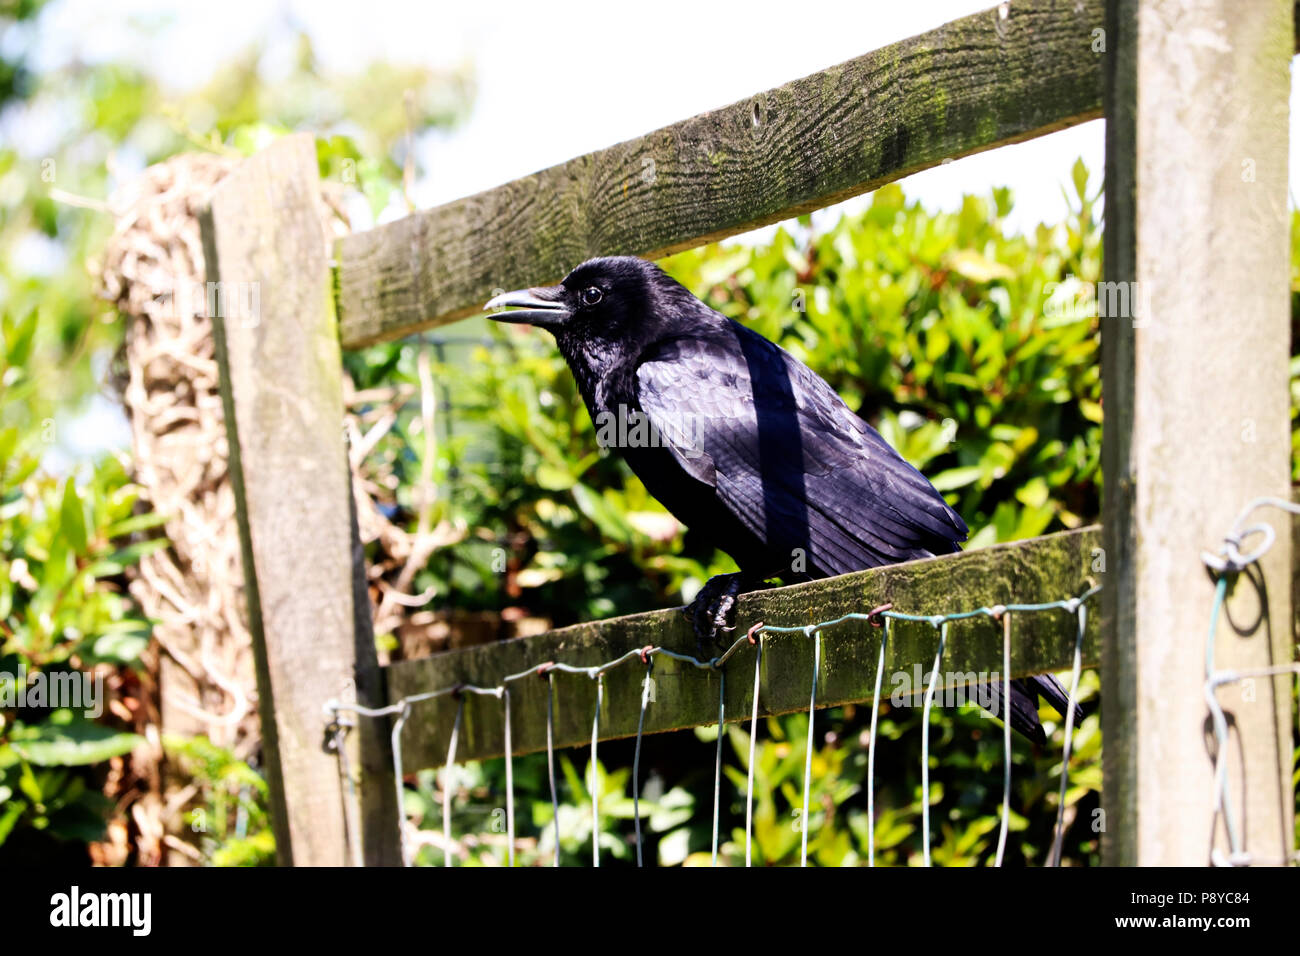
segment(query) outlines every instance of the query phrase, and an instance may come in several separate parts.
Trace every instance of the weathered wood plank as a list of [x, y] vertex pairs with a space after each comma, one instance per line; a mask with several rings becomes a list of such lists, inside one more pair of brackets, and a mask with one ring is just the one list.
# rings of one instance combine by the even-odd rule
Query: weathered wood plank
[[494, 291], [555, 281], [580, 261], [595, 255], [634, 254], [655, 258], [826, 206], [950, 159], [1033, 137], [1100, 116], [1102, 52], [1093, 48], [1102, 20], [1102, 0], [1019, 0], [962, 19], [739, 102], [464, 199], [341, 240], [338, 250], [338, 300], [343, 346], [350, 349], [454, 320], [478, 310]]
[[[1104, 858], [1111, 865], [1206, 865], [1215, 836], [1211, 831], [1212, 756], [1207, 750], [1204, 643], [1214, 586], [1198, 559], [1201, 549], [1216, 546], [1246, 502], [1259, 494], [1289, 498], [1289, 281], [1287, 198], [1289, 69], [1294, 45], [1293, 4], [1287, 0], [1241, 4], [1223, 0], [1120, 0], [1110, 9], [1107, 102], [1105, 261], [1108, 281], [1125, 283], [1143, 312], [1105, 319], [1103, 326], [1104, 452], [1107, 577], [1103, 660]], [[1288, 681], [1280, 679], [1222, 688], [1218, 695], [1234, 723], [1229, 785], [1250, 853], [1280, 860], [1293, 844]], [[1260, 566], [1269, 588], [1264, 596], [1242, 576], [1219, 627], [1218, 667], [1262, 667], [1290, 659], [1291, 535], [1281, 534]]]
[[[219, 296], [209, 295], [214, 326], [256, 664], [260, 712], [278, 857], [281, 864], [342, 865], [351, 859], [344, 826], [344, 796], [336, 758], [323, 750], [324, 701], [352, 697], [373, 705], [382, 691], [363, 588], [355, 591], [352, 500], [342, 429], [341, 359], [330, 295], [326, 240], [318, 210], [319, 182], [313, 137], [303, 134], [285, 138], [242, 164], [216, 188], [200, 221], [211, 291], [218, 282]], [[364, 848], [369, 863], [395, 862], [396, 812], [387, 742], [381, 727], [365, 721], [359, 734], [363, 764], [361, 812], [371, 839]]]
[[[805, 625], [892, 601], [900, 612], [931, 614], [1002, 604], [1047, 602], [1083, 593], [1100, 541], [1099, 529], [1086, 529], [745, 595], [738, 606], [737, 625], [743, 629], [760, 620], [772, 625]], [[676, 608], [570, 627], [529, 638], [449, 652], [386, 668], [390, 700], [460, 683], [495, 687], [502, 677], [550, 660], [590, 667], [651, 643], [693, 655], [695, 643], [688, 623]], [[881, 631], [859, 621], [824, 629], [818, 702], [830, 706], [872, 698]], [[717, 719], [718, 676], [661, 656], [655, 663], [655, 702], [648, 707], [645, 731], [652, 733], [711, 723]], [[813, 643], [801, 635], [765, 635], [760, 706], [763, 714], [783, 713], [808, 707]], [[1076, 633], [1074, 618], [1062, 610], [1014, 615], [1013, 677], [1069, 667]], [[457, 703], [446, 697], [414, 703], [402, 737], [404, 770], [441, 765]], [[1001, 670], [1001, 629], [985, 617], [952, 624], [942, 672], [947, 675]], [[560, 747], [589, 743], [595, 695], [594, 681], [584, 675], [556, 673], [555, 740]], [[643, 665], [634, 660], [607, 672], [601, 739], [629, 736], [636, 732]], [[502, 702], [495, 698], [467, 694], [457, 759], [496, 757], [503, 752]], [[545, 748], [546, 679], [530, 677], [511, 684], [514, 751], [523, 754]], [[938, 636], [931, 625], [897, 622], [886, 658], [885, 694], [893, 690], [892, 674], [904, 673], [915, 680], [930, 668]], [[753, 650], [741, 649], [728, 665], [726, 717], [736, 721], [748, 716], [752, 702]], [[1097, 657], [1098, 627], [1090, 622], [1084, 654], [1090, 665]]]

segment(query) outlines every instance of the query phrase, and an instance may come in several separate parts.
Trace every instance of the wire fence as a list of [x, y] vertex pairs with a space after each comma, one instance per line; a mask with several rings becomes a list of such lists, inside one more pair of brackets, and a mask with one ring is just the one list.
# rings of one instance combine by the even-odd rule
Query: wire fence
[[[407, 696], [381, 709], [330, 701], [325, 707], [331, 718], [330, 736], [351, 801], [355, 803], [355, 785], [348, 762], [345, 739], [355, 717], [393, 718], [390, 738], [398, 809], [403, 805], [402, 729], [417, 703], [454, 694], [458, 702], [442, 776], [444, 865], [452, 866], [451, 781], [466, 694], [499, 698], [504, 709], [504, 754], [506, 774], [507, 863], [515, 864], [515, 820], [511, 731], [510, 685], [533, 676], [547, 679], [547, 761], [554, 833], [554, 866], [560, 866], [559, 802], [555, 776], [554, 719], [555, 673], [584, 675], [598, 683], [591, 738], [592, 866], [600, 866], [597, 757], [605, 673], [638, 660], [645, 667], [633, 761], [632, 788], [637, 866], [644, 865], [640, 806], [640, 753], [655, 659], [665, 657], [720, 674], [715, 761], [711, 850], [712, 864], [717, 865], [719, 846], [723, 726], [725, 722], [726, 666], [742, 648], [754, 648], [754, 680], [751, 706], [745, 823], [745, 865], [752, 866], [754, 762], [761, 693], [761, 669], [765, 634], [802, 634], [815, 643], [803, 784], [800, 863], [807, 866], [813, 744], [822, 630], [852, 621], [865, 622], [881, 631], [868, 750], [867, 781], [868, 820], [874, 820], [874, 782], [881, 681], [893, 621], [928, 623], [939, 632], [939, 642], [922, 705], [921, 804], [924, 863], [930, 866], [929, 724], [950, 624], [981, 617], [1001, 622], [1003, 630], [1003, 681], [1010, 675], [1012, 615], [1062, 611], [1076, 618], [1076, 633], [1064, 731], [1064, 745], [1057, 816], [1049, 865], [1060, 866], [1065, 824], [1065, 802], [1088, 601], [1101, 591], [1095, 583], [1081, 595], [1045, 603], [995, 605], [946, 614], [918, 615], [895, 611], [889, 604], [808, 625], [787, 628], [757, 623], [718, 656], [706, 660], [650, 644], [598, 665], [578, 666], [551, 660], [503, 677], [496, 686], [457, 684]], [[1004, 765], [1001, 822], [995, 866], [1003, 864], [1010, 816], [1011, 760], [1011, 726], [1004, 718]], [[412, 857], [403, 824], [401, 846], [403, 865], [411, 865]], [[874, 827], [868, 826], [868, 866], [875, 866]], [[358, 843], [349, 821], [349, 843], [359, 857]], [[1010, 701], [1005, 685], [1001, 697], [1005, 717]]]
[[[1211, 863], [1216, 866], [1289, 865], [1300, 863], [1300, 852], [1294, 848], [1286, 859], [1261, 860], [1245, 849], [1241, 827], [1234, 811], [1226, 772], [1230, 733], [1228, 720], [1217, 694], [1218, 688], [1246, 680], [1290, 674], [1300, 675], [1300, 663], [1292, 662], [1267, 667], [1240, 669], [1219, 669], [1216, 665], [1216, 637], [1229, 587], [1237, 575], [1258, 562], [1271, 548], [1277, 536], [1271, 524], [1263, 522], [1246, 524], [1255, 511], [1268, 507], [1277, 508], [1293, 515], [1300, 515], [1300, 505], [1274, 497], [1260, 497], [1249, 502], [1239, 515], [1217, 552], [1203, 552], [1202, 560], [1215, 576], [1216, 584], [1205, 648], [1205, 671], [1204, 696], [1211, 715], [1216, 745], [1214, 760], [1212, 808], [1213, 827], [1217, 829], [1219, 818], [1223, 819], [1229, 846], [1227, 853], [1216, 847], [1211, 850]], [[1262, 539], [1252, 550], [1244, 554], [1240, 550], [1245, 540], [1255, 535]], [[1279, 739], [1279, 748], [1286, 745]]]

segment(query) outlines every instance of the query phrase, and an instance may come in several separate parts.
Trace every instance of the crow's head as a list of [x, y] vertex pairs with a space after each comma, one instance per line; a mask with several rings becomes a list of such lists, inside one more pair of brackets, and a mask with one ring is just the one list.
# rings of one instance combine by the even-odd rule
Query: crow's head
[[690, 323], [697, 311], [710, 312], [693, 295], [651, 262], [633, 257], [605, 257], [588, 260], [571, 271], [559, 285], [505, 293], [490, 300], [484, 309], [495, 310], [490, 317], [498, 321], [531, 324], [551, 331], [558, 339], [577, 338], [630, 344], [653, 339], [682, 323]]

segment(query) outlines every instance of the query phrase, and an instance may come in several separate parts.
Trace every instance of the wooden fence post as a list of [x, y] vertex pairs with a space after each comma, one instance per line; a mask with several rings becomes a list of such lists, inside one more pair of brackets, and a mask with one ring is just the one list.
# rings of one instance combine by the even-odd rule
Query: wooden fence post
[[[1206, 865], [1213, 845], [1223, 848], [1222, 825], [1211, 831], [1213, 737], [1208, 732], [1204, 658], [1214, 586], [1198, 555], [1219, 545], [1241, 509], [1256, 495], [1290, 498], [1288, 150], [1289, 67], [1294, 45], [1292, 0], [1235, 3], [1230, 0], [1111, 0], [1106, 26], [1106, 280], [1098, 301], [1130, 305], [1103, 318], [1104, 448], [1106, 561], [1103, 644], [1105, 862], [1112, 864]], [[1218, 694], [1233, 723], [1229, 778], [1235, 815], [1244, 820], [1244, 848], [1260, 861], [1277, 860], [1290, 853], [1293, 840], [1289, 684], [1283, 678], [1222, 687]], [[1217, 632], [1217, 667], [1269, 666], [1290, 660], [1291, 539], [1286, 515], [1265, 515], [1281, 533], [1261, 564], [1266, 591], [1240, 576]]]
[[[336, 758], [324, 750], [325, 701], [354, 697], [364, 704], [377, 704], [382, 693], [364, 587], [357, 588], [355, 526], [342, 422], [341, 355], [337, 337], [326, 243], [319, 207], [319, 177], [313, 136], [298, 133], [245, 161], [215, 189], [201, 222], [208, 277], [208, 309], [213, 318], [257, 672], [263, 741], [279, 863], [303, 865], [341, 865], [356, 857], [345, 827], [345, 793]], [[373, 720], [361, 720], [357, 729], [362, 764], [360, 816], [364, 823], [364, 860], [373, 863], [396, 862], [396, 811], [383, 729]]]

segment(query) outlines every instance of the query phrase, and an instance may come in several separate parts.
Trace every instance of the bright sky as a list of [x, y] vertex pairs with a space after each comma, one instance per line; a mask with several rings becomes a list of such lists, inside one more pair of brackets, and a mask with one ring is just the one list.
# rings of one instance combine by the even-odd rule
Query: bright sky
[[[352, 71], [377, 58], [442, 66], [473, 63], [480, 91], [469, 123], [452, 133], [427, 139], [430, 175], [415, 191], [421, 207], [462, 196], [745, 97], [993, 5], [992, 0], [923, 0], [909, 4], [876, 0], [825, 0], [806, 9], [785, 0], [751, 0], [746, 3], [668, 0], [645, 3], [592, 2], [588, 0], [483, 0], [473, 3], [331, 0], [228, 0], [215, 4], [160, 0], [56, 0], [40, 23], [43, 62], [54, 65], [74, 55], [91, 60], [127, 56], [152, 67], [166, 83], [183, 88], [204, 82], [225, 60], [261, 36], [285, 34], [288, 25], [305, 27], [326, 67]], [[1102, 158], [1103, 124], [1097, 122], [909, 177], [904, 188], [931, 206], [951, 208], [961, 194], [1008, 184], [1016, 190], [1019, 227], [1060, 216], [1070, 166], [1079, 155], [1099, 174]], [[1300, 161], [1292, 150], [1291, 182], [1300, 184]], [[163, 25], [144, 43], [138, 24]], [[1293, 110], [1293, 141], [1300, 126]]]
[[[927, 0], [917, 3], [826, 0], [804, 11], [788, 2], [710, 3], [706, 2], [602, 3], [563, 0], [541, 4], [507, 1], [469, 4], [287, 0], [277, 5], [258, 0], [225, 0], [218, 4], [188, 4], [158, 0], [58, 0], [47, 13], [41, 29], [42, 62], [52, 66], [74, 56], [91, 60], [127, 56], [149, 65], [167, 84], [180, 88], [203, 83], [228, 58], [261, 36], [282, 34], [289, 23], [306, 29], [326, 67], [356, 71], [375, 58], [451, 67], [469, 60], [476, 70], [479, 94], [468, 123], [453, 133], [426, 138], [424, 159], [431, 174], [416, 190], [417, 205], [425, 207], [474, 192], [748, 96], [993, 5], [989, 0]], [[1060, 188], [1077, 156], [1099, 172], [1102, 158], [1102, 124], [1092, 123], [1054, 136], [968, 159], [909, 178], [905, 189], [932, 205], [952, 208], [962, 193], [1008, 184], [1015, 186], [1021, 226], [1059, 217], [1064, 208]], [[144, 43], [136, 24], [164, 25]]]

